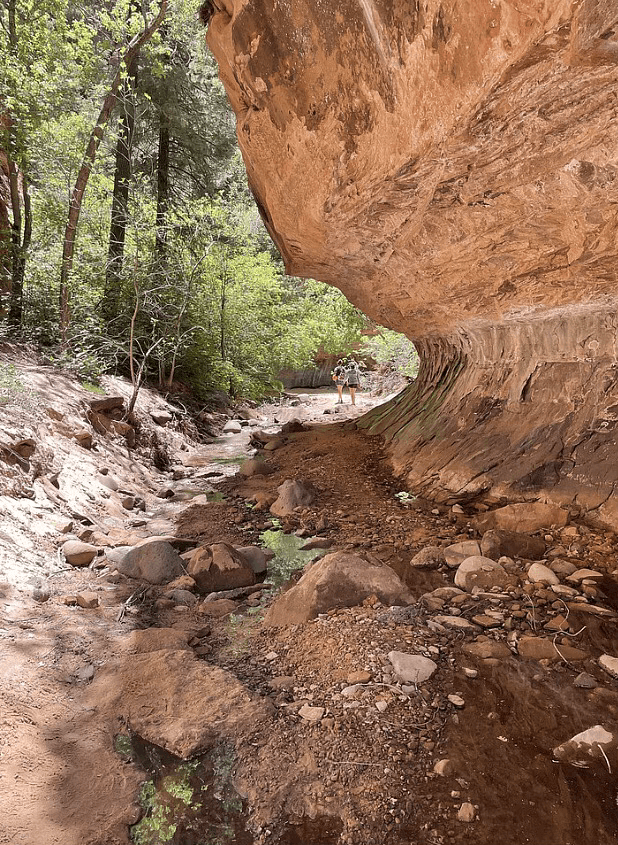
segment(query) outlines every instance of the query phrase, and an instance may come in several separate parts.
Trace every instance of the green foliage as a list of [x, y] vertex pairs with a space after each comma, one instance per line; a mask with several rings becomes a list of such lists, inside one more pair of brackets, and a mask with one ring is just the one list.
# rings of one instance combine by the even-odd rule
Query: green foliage
[[281, 530], [265, 530], [260, 536], [260, 542], [275, 553], [275, 557], [269, 562], [268, 569], [269, 581], [276, 585], [284, 584], [296, 571], [303, 568], [318, 555], [325, 553], [319, 550], [302, 551], [300, 547], [307, 542], [307, 538], [299, 538], [292, 534], [287, 534]]
[[362, 349], [362, 354], [375, 360], [380, 367], [388, 371], [413, 379], [418, 375], [419, 358], [414, 344], [403, 335], [381, 327], [379, 333], [365, 342]]
[[158, 786], [151, 780], [144, 783], [141, 789], [139, 800], [142, 807], [145, 811], [145, 815], [132, 829], [132, 837], [135, 845], [160, 845], [173, 839], [177, 829], [177, 821], [182, 812], [182, 807], [190, 807], [194, 810], [200, 810], [200, 804], [194, 800], [194, 789], [190, 782], [191, 777], [199, 766], [198, 760], [178, 765], [175, 771], [162, 778]]
[[[82, 206], [70, 288], [70, 321], [67, 347], [57, 354], [59, 277], [69, 197], [90, 134], [118, 60], [130, 38], [143, 28], [142, 15], [130, 0], [104, 5], [73, 5], [64, 0], [9, 0], [0, 7], [0, 100], [11, 115], [11, 124], [0, 123], [0, 149], [11, 150], [23, 174], [29, 179], [33, 213], [33, 238], [27, 253], [21, 336], [51, 351], [55, 362], [95, 385], [103, 372], [114, 371], [126, 374], [144, 364], [144, 375], [167, 389], [182, 381], [203, 397], [215, 389], [253, 398], [282, 389], [278, 374], [284, 369], [309, 367], [316, 352], [336, 353], [358, 341], [365, 319], [337, 290], [317, 282], [287, 276], [250, 195], [235, 138], [235, 121], [197, 19], [198, 0], [179, 0], [171, 5], [165, 23], [140, 53], [128, 208], [123, 259], [114, 290], [115, 310], [111, 317], [101, 306], [109, 286], [107, 268], [116, 143], [122, 125], [117, 107], [93, 165]], [[165, 124], [169, 133], [169, 194], [163, 217], [157, 214], [160, 129]], [[17, 10], [15, 33], [11, 38], [7, 10], [13, 1]], [[6, 330], [6, 318], [0, 318], [0, 337]]]

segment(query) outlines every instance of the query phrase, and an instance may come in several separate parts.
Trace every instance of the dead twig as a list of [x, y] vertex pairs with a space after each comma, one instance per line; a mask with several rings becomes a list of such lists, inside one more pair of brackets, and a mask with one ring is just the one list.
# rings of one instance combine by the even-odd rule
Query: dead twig
[[143, 599], [144, 596], [147, 591], [148, 587], [140, 587], [129, 596], [121, 606], [116, 621], [119, 622], [123, 621], [123, 620], [128, 608], [132, 605]]

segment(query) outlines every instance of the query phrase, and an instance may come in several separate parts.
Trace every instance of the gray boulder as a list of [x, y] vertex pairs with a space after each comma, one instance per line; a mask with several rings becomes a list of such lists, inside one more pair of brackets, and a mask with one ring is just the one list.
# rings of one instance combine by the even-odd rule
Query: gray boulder
[[499, 563], [481, 556], [472, 556], [461, 563], [456, 572], [454, 580], [456, 586], [471, 593], [474, 588], [489, 589], [495, 586], [502, 588], [512, 584], [514, 580]]
[[106, 557], [115, 569], [128, 577], [139, 579], [154, 584], [166, 584], [186, 573], [183, 560], [169, 542], [157, 539], [153, 539], [134, 547], [120, 547], [106, 551]]

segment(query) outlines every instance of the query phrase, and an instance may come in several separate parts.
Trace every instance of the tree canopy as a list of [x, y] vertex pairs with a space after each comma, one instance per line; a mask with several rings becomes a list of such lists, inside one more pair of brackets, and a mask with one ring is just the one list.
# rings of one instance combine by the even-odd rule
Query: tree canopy
[[318, 282], [289, 277], [263, 225], [246, 184], [244, 169], [236, 144], [234, 122], [192, 0], [124, 0], [101, 5], [63, 0], [0, 0], [0, 53], [6, 58], [0, 67], [0, 211], [0, 274], [0, 336], [23, 336], [51, 349], [59, 361], [69, 362], [90, 379], [105, 369], [144, 370], [169, 389], [177, 379], [201, 393], [223, 388], [235, 395], [258, 395], [277, 386], [281, 369], [306, 366], [318, 349], [337, 354], [358, 341], [365, 320], [338, 291]]

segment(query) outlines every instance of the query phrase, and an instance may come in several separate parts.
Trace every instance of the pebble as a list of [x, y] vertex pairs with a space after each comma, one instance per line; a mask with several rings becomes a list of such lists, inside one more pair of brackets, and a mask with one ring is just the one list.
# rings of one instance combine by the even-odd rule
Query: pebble
[[592, 689], [598, 686], [596, 679], [592, 676], [585, 672], [581, 672], [574, 680], [574, 686], [585, 689]]
[[454, 765], [450, 759], [443, 759], [436, 762], [433, 769], [434, 773], [440, 776], [448, 776], [454, 774]]
[[478, 670], [466, 667], [463, 669], [465, 676], [470, 679], [474, 679], [478, 677]]
[[386, 710], [388, 706], [388, 702], [384, 700], [378, 700], [375, 704], [377, 710], [382, 713]]
[[347, 676], [347, 680], [348, 684], [362, 684], [367, 683], [371, 681], [371, 673], [367, 671], [360, 670], [351, 672]]
[[436, 663], [428, 658], [419, 655], [415, 655], [396, 651], [392, 651], [387, 655], [395, 672], [403, 682], [421, 683], [431, 677], [438, 668]]
[[468, 802], [464, 802], [460, 807], [457, 814], [457, 818], [459, 821], [469, 823], [474, 821], [476, 817], [476, 811], [474, 805]]
[[603, 654], [598, 660], [598, 663], [600, 667], [614, 678], [618, 678], [618, 658], [611, 656], [607, 654]]
[[456, 707], [456, 708], [461, 709], [465, 707], [465, 703], [464, 699], [460, 696], [456, 694], [449, 694], [448, 697], [448, 701]]
[[99, 598], [97, 593], [91, 592], [84, 592], [76, 595], [75, 598], [78, 606], [85, 609], [90, 609], [98, 607], [99, 603]]
[[317, 706], [313, 706], [305, 704], [299, 709], [298, 714], [305, 720], [311, 722], [317, 722], [321, 720], [325, 712], [325, 708]]

